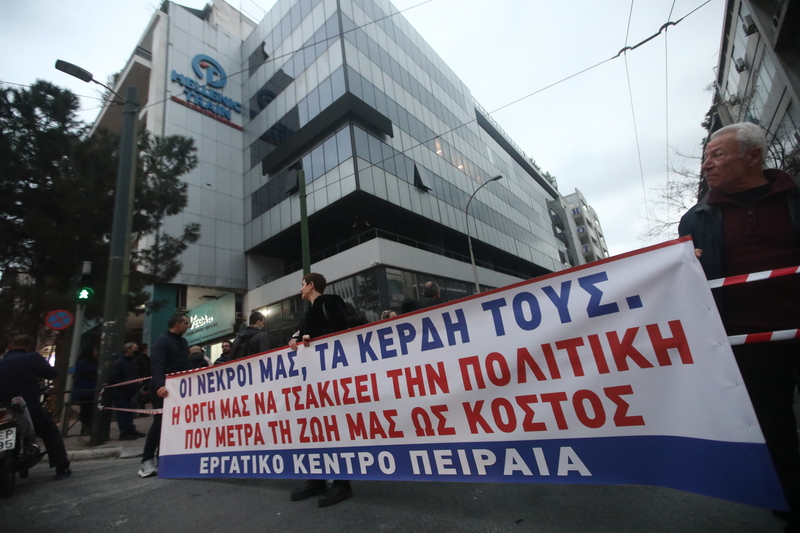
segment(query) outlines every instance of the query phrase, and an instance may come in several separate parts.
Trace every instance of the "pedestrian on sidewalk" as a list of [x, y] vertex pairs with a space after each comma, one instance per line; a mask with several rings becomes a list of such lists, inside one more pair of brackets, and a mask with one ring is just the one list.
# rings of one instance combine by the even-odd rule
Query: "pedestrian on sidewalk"
[[[138, 347], [136, 343], [130, 342], [123, 345], [123, 352], [117, 356], [113, 362], [109, 376], [109, 384], [115, 384], [126, 383], [126, 384], [108, 388], [117, 409], [116, 413], [119, 430], [119, 440], [134, 440], [146, 435], [138, 431], [134, 424], [134, 414], [131, 410], [138, 406], [138, 392], [141, 384], [137, 381], [140, 377], [139, 364], [135, 356]], [[134, 381], [132, 384], [126, 382]]]
[[83, 351], [76, 364], [75, 377], [73, 385], [72, 400], [79, 403], [81, 427], [81, 435], [91, 435], [91, 428], [94, 417], [94, 401], [96, 393], [96, 382], [98, 370], [98, 364], [97, 360], [99, 351], [97, 347], [88, 347]]

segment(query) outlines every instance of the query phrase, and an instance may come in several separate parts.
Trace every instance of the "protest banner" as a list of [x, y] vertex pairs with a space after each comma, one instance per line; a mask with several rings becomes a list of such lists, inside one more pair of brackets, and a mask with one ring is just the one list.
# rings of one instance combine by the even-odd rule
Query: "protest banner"
[[294, 352], [287, 347], [215, 367], [168, 377], [158, 475], [171, 478], [236, 477], [621, 484], [642, 484], [669, 487], [775, 509], [786, 506], [761, 433], [706, 280], [689, 239], [682, 239], [318, 339]]

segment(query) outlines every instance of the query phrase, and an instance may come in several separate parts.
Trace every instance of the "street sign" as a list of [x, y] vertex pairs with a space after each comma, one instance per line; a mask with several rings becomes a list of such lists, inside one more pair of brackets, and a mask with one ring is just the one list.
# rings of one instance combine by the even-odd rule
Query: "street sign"
[[45, 319], [46, 326], [51, 329], [59, 331], [66, 329], [72, 325], [74, 321], [74, 317], [73, 314], [66, 310], [56, 310], [49, 312]]

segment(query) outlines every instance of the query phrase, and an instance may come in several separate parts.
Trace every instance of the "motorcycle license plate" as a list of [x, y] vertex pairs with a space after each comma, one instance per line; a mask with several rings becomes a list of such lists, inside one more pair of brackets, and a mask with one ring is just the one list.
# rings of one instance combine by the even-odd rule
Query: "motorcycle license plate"
[[9, 428], [5, 429], [0, 429], [0, 451], [2, 451], [14, 449], [15, 445], [16, 435], [16, 428]]

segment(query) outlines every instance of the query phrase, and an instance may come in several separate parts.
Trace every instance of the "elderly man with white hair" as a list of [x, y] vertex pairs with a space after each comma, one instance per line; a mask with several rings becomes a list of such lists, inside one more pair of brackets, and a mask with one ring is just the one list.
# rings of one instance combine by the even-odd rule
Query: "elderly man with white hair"
[[[700, 261], [708, 278], [712, 279], [800, 265], [800, 192], [797, 179], [780, 170], [764, 169], [767, 144], [763, 130], [754, 124], [738, 123], [722, 128], [712, 135], [705, 149], [702, 171], [711, 190], [681, 218], [679, 235], [691, 235]], [[733, 350], [790, 508], [789, 513], [774, 512], [788, 522], [786, 531], [800, 531], [800, 450], [793, 408], [795, 381], [800, 345], [796, 340], [735, 346]], [[724, 287], [714, 292], [717, 304], [728, 335], [736, 335], [800, 328], [800, 275], [790, 275], [757, 282]]]

